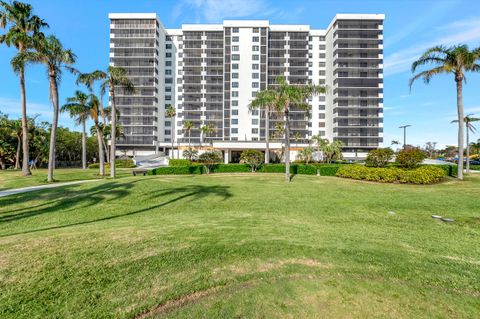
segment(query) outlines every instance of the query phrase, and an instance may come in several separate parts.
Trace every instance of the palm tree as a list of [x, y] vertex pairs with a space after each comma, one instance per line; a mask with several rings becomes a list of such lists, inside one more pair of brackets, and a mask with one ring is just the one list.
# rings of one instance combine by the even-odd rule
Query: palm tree
[[[206, 142], [208, 135], [214, 133], [215, 131], [215, 126], [211, 123], [210, 123], [203, 125], [200, 129], [204, 137], [203, 137]], [[213, 139], [211, 139], [212, 147], [213, 145]]]
[[75, 93], [74, 97], [67, 98], [67, 103], [62, 106], [60, 110], [62, 112], [68, 112], [71, 118], [75, 118], [76, 125], [82, 125], [82, 168], [85, 169], [87, 168], [86, 157], [86, 122], [90, 115], [90, 111], [87, 106], [88, 100], [88, 95], [78, 90]]
[[275, 91], [271, 89], [269, 89], [258, 92], [255, 98], [251, 103], [250, 106], [251, 109], [255, 109], [259, 108], [259, 109], [263, 110], [265, 117], [265, 140], [266, 144], [265, 159], [265, 163], [268, 164], [270, 160], [270, 150], [269, 146], [270, 132], [270, 115], [274, 109]]
[[463, 91], [463, 83], [465, 80], [465, 72], [470, 71], [480, 72], [480, 65], [476, 63], [480, 56], [480, 48], [470, 51], [467, 45], [452, 46], [454, 47], [437, 46], [427, 50], [419, 59], [412, 64], [412, 72], [414, 73], [421, 66], [432, 64], [436, 66], [415, 75], [410, 81], [411, 88], [415, 80], [422, 78], [427, 85], [433, 76], [445, 73], [454, 75], [454, 79], [456, 83], [457, 95], [458, 136], [458, 149], [459, 157], [457, 178], [463, 181], [463, 170], [464, 130]]
[[63, 68], [73, 73], [77, 72], [70, 66], [76, 62], [76, 55], [69, 49], [65, 49], [60, 42], [55, 36], [52, 35], [34, 42], [36, 51], [26, 51], [21, 58], [27, 62], [44, 64], [47, 69], [49, 80], [49, 93], [53, 108], [53, 118], [50, 135], [49, 155], [47, 179], [48, 182], [53, 182], [53, 175], [55, 164], [55, 153], [56, 131], [58, 125], [59, 99], [58, 86], [62, 76]]
[[174, 107], [170, 105], [169, 104], [165, 112], [165, 116], [170, 118], [171, 120], [171, 142], [172, 158], [174, 158], [174, 124], [176, 113], [176, 111]]
[[[467, 144], [466, 151], [466, 172], [469, 173], [470, 171], [470, 148], [469, 133], [475, 133], [476, 129], [472, 122], [475, 122], [480, 121], [480, 118], [477, 118], [473, 117], [473, 114], [468, 114], [470, 115], [465, 116], [464, 121], [466, 129], [466, 146]], [[453, 123], [458, 123], [458, 120], [454, 120], [450, 122]], [[460, 156], [459, 159], [460, 161]]]
[[190, 121], [186, 120], [188, 121], [184, 121], [183, 126], [184, 130], [187, 132], [188, 136], [188, 140], [189, 150], [191, 147], [191, 132], [194, 128], [194, 123]]
[[285, 122], [285, 180], [290, 183], [290, 122], [289, 118], [291, 109], [294, 108], [308, 112], [310, 105], [305, 101], [311, 96], [326, 92], [326, 87], [308, 84], [298, 84], [290, 85], [284, 77], [278, 77], [275, 86], [275, 96], [273, 104], [275, 111], [283, 113]]
[[100, 115], [100, 106], [101, 102], [97, 96], [91, 93], [88, 98], [88, 102], [86, 106], [90, 113], [90, 118], [93, 120], [94, 124], [95, 135], [97, 136], [98, 145], [99, 165], [99, 175], [104, 177], [105, 173], [105, 160], [103, 144], [103, 133], [100, 127], [99, 119]]
[[5, 34], [0, 35], [0, 44], [4, 43], [9, 47], [13, 45], [18, 50], [18, 55], [13, 58], [11, 62], [14, 72], [19, 75], [21, 96], [22, 118], [22, 148], [23, 152], [22, 175], [26, 176], [31, 175], [29, 167], [29, 155], [28, 126], [26, 100], [25, 75], [25, 61], [21, 58], [26, 51], [33, 48], [34, 38], [40, 38], [44, 35], [39, 31], [43, 28], [48, 27], [48, 24], [37, 16], [33, 14], [33, 9], [31, 5], [16, 1], [9, 3], [0, 0], [0, 28], [4, 29], [9, 28]]
[[295, 140], [296, 146], [298, 149], [298, 144], [299, 140], [303, 137], [302, 136], [300, 132], [295, 132], [293, 135], [294, 140]]

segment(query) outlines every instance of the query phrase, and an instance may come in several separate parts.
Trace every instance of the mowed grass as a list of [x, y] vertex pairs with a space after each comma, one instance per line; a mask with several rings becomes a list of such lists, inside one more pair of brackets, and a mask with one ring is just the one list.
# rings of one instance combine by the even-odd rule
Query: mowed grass
[[[479, 318], [480, 301], [480, 177], [470, 177], [463, 183], [452, 180], [433, 186], [388, 185], [346, 180], [333, 177], [296, 176], [291, 184], [284, 183], [282, 174], [217, 175], [207, 176], [140, 176], [75, 185], [0, 198], [0, 318], [322, 318]], [[455, 223], [444, 223], [431, 218], [432, 213], [456, 219]]]
[[[0, 191], [10, 189], [42, 185], [47, 184], [47, 169], [34, 169], [31, 176], [23, 177], [21, 170], [0, 170]], [[98, 174], [99, 173], [98, 169], [86, 169], [86, 170], [75, 168], [60, 168], [54, 170], [54, 176], [55, 182], [68, 182], [72, 181], [98, 179], [101, 178]], [[117, 175], [120, 177], [124, 177], [131, 174], [132, 169], [117, 169]], [[109, 170], [105, 172], [109, 175]]]

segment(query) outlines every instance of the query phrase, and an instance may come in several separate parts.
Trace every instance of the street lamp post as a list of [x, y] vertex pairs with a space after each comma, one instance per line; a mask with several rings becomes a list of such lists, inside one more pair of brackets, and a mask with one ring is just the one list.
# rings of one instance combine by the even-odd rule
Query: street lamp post
[[412, 126], [410, 125], [402, 125], [404, 126], [399, 126], [399, 128], [403, 129], [404, 137], [403, 149], [405, 149], [406, 145], [406, 128]]

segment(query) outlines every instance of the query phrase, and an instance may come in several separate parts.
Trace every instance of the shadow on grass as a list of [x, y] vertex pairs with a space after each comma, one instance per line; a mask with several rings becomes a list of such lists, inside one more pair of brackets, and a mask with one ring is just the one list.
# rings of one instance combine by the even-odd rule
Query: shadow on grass
[[[155, 209], [183, 200], [194, 201], [210, 196], [217, 196], [226, 200], [232, 196], [228, 186], [217, 186], [187, 185], [187, 186], [171, 188], [163, 190], [158, 190], [154, 189], [146, 193], [138, 194], [138, 197], [132, 198], [131, 205], [126, 207], [135, 207], [138, 203], [147, 201], [156, 202], [164, 197], [174, 197], [166, 201], [143, 208], [121, 214], [108, 216], [100, 218], [63, 225], [41, 228], [3, 235], [1, 237], [59, 229], [95, 223], [143, 213]], [[13, 214], [11, 210], [8, 215], [0, 216], [0, 223], [6, 223], [48, 213], [53, 213], [70, 209], [81, 210], [91, 206], [96, 205], [105, 200], [114, 201], [119, 199], [130, 194], [130, 188], [136, 183], [143, 180], [139, 180], [126, 183], [120, 183], [112, 182], [96, 186], [82, 191], [81, 195], [54, 200], [52, 206], [37, 208], [47, 204], [42, 204], [32, 208], [30, 207], [18, 210], [23, 212]], [[56, 193], [53, 190], [49, 192], [43, 190], [41, 196], [50, 198]], [[75, 190], [67, 186], [64, 188], [55, 190], [58, 192], [75, 192]], [[5, 205], [0, 200], [0, 206]]]

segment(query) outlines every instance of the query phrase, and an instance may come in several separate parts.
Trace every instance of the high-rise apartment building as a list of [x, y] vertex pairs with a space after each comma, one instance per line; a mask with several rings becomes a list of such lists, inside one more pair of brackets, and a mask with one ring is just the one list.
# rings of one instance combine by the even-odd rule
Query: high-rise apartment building
[[[221, 24], [184, 24], [181, 29], [164, 29], [155, 14], [111, 14], [110, 65], [124, 67], [138, 90], [133, 94], [127, 95], [120, 89], [116, 96], [120, 117], [119, 121], [124, 129], [124, 136], [118, 141], [118, 148], [130, 153], [143, 154], [153, 153], [158, 149], [170, 151], [172, 138], [176, 148], [184, 149], [190, 145], [211, 145], [224, 152], [226, 160], [236, 160], [241, 150], [254, 148], [264, 151], [266, 133], [272, 138], [271, 149], [281, 149], [277, 122], [284, 120], [280, 114], [271, 116], [269, 128], [265, 127], [265, 114], [260, 110], [252, 110], [248, 105], [259, 91], [274, 85], [277, 77], [284, 76], [290, 84], [314, 83], [327, 86], [327, 93], [307, 100], [311, 106], [309, 112], [293, 109], [290, 115], [293, 146], [303, 147], [313, 135], [320, 135], [331, 141], [338, 140], [343, 141], [345, 158], [362, 158], [369, 150], [381, 146], [383, 139], [383, 14], [338, 14], [326, 30], [313, 30], [307, 25], [272, 25], [267, 21], [226, 20]], [[165, 110], [170, 105], [176, 108], [176, 118], [165, 118]], [[208, 134], [203, 134], [200, 128], [207, 124], [214, 129]], [[193, 129], [185, 129], [185, 122], [193, 123]]]

